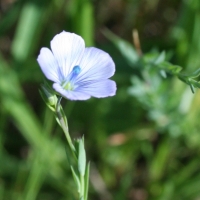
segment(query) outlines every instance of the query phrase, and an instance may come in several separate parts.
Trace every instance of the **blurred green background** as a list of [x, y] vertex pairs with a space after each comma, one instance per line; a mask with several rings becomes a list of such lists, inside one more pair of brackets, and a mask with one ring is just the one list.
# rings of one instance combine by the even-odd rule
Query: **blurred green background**
[[[39, 89], [44, 77], [36, 61], [40, 48], [44, 46], [49, 47], [52, 38], [63, 30], [77, 33], [85, 39], [87, 46], [95, 46], [108, 52], [112, 57], [116, 65], [116, 73], [113, 78], [117, 83], [118, 88], [116, 96], [111, 98], [99, 99], [93, 98], [84, 102], [79, 101], [75, 102], [63, 101], [64, 109], [68, 117], [70, 133], [73, 139], [84, 134], [88, 159], [91, 163], [91, 177], [89, 199], [102, 200], [200, 200], [200, 93], [197, 89], [193, 95], [189, 86], [180, 81], [177, 77], [167, 74], [167, 78], [163, 78], [163, 71], [158, 69], [157, 65], [163, 54], [161, 52], [165, 49], [166, 60], [183, 67], [184, 74], [190, 73], [200, 67], [200, 0], [194, 0], [91, 0], [0, 0], [0, 7], [0, 200], [65, 200], [77, 199], [76, 191], [67, 160], [65, 150], [66, 140], [52, 113], [46, 106], [39, 94]], [[141, 51], [138, 47], [134, 48], [132, 33], [133, 29], [137, 29], [140, 37]]]

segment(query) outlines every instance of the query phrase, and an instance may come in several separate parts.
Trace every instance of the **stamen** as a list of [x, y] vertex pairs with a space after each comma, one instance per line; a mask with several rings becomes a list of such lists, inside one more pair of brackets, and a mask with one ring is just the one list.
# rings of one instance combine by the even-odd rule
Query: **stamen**
[[67, 79], [62, 85], [63, 88], [67, 90], [73, 90], [74, 88], [74, 84], [73, 82], [81, 71], [81, 70], [80, 66], [76, 65], [78, 66], [74, 66], [71, 72], [67, 78]]
[[78, 66], [74, 66], [71, 73], [70, 74], [70, 78], [69, 79], [70, 81], [76, 78], [80, 72], [81, 70], [80, 66], [76, 65]]

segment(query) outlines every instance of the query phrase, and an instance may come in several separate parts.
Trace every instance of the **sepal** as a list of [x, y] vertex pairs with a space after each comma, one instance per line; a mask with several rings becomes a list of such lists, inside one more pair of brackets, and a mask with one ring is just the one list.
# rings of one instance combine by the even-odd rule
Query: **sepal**
[[58, 99], [56, 95], [55, 96], [55, 92], [51, 89], [46, 81], [45, 80], [44, 84], [41, 85], [41, 89], [39, 91], [42, 98], [48, 107], [54, 112], [55, 112], [56, 107]]

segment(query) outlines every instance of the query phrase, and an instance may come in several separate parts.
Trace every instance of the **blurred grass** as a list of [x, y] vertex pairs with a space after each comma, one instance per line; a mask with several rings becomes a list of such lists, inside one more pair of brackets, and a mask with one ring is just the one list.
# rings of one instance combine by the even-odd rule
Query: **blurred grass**
[[[144, 4], [136, 0], [130, 1], [116, 0], [104, 1], [77, 0], [27, 1], [20, 0], [10, 3], [5, 0], [1, 1], [0, 21], [0, 190], [0, 199], [4, 200], [65, 199], [76, 199], [73, 181], [70, 172], [65, 153], [65, 139], [52, 114], [44, 105], [38, 91], [39, 85], [44, 80], [36, 60], [39, 51], [42, 46], [49, 46], [50, 41], [55, 34], [64, 30], [78, 33], [85, 39], [87, 47], [97, 44], [100, 48], [109, 52], [116, 64], [116, 73], [114, 77], [118, 86], [117, 94], [114, 98], [100, 99], [94, 99], [84, 102], [65, 102], [64, 107], [69, 119], [70, 132], [73, 138], [85, 135], [87, 153], [95, 169], [91, 175], [90, 199], [117, 200], [125, 199], [140, 200], [152, 199], [165, 200], [177, 199], [184, 200], [196, 200], [200, 198], [199, 182], [200, 182], [199, 164], [200, 154], [199, 147], [200, 139], [199, 128], [200, 104], [198, 91], [193, 95], [187, 86], [176, 78], [169, 76], [165, 79], [155, 70], [148, 66], [142, 66], [138, 61], [137, 49], [134, 49], [132, 39], [132, 29], [137, 27], [140, 37], [143, 54], [152, 55], [165, 49], [168, 56], [174, 63], [183, 67], [186, 73], [193, 71], [200, 66], [199, 57], [200, 53], [199, 32], [200, 19], [199, 14], [200, 5], [198, 0], [168, 2], [154, 1]], [[105, 34], [105, 27], [112, 32], [107, 32], [113, 40], [114, 45], [106, 40], [102, 33], [102, 26]]]
[[21, 7], [20, 15], [18, 21], [17, 26], [13, 40], [11, 50], [13, 58], [20, 62], [25, 60], [30, 55], [31, 51], [34, 51], [34, 46], [37, 42], [37, 36], [41, 34], [44, 17], [45, 14], [48, 10], [48, 6], [51, 5], [51, 1], [45, 1], [47, 0], [41, 1], [37, 0], [33, 1], [29, 1], [29, 0], [24, 3], [22, 9]]

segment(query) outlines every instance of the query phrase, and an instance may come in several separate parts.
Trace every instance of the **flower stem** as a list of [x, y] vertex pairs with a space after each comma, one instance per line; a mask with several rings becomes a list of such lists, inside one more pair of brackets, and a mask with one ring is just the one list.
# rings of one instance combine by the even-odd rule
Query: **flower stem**
[[76, 150], [72, 142], [71, 138], [69, 134], [68, 127], [67, 119], [61, 109], [62, 109], [61, 105], [60, 105], [62, 97], [61, 96], [58, 100], [56, 107], [56, 112], [58, 119], [60, 123], [60, 125], [63, 130], [67, 140], [70, 148], [75, 159], [77, 162]]
[[85, 185], [84, 176], [80, 175], [80, 186], [81, 184], [80, 193], [80, 199], [84, 199], [85, 200], [84, 197], [85, 196], [84, 193], [85, 189]]
[[[79, 199], [80, 200], [87, 200], [88, 192], [88, 181], [89, 180], [85, 181], [85, 165], [86, 159], [84, 145], [84, 141], [83, 139], [79, 140], [79, 146], [78, 150], [76, 150], [74, 145], [73, 144], [68, 130], [68, 126], [67, 119], [63, 111], [63, 109], [61, 105], [61, 101], [62, 97], [59, 97], [59, 98], [56, 105], [56, 111], [57, 119], [59, 122], [59, 124], [63, 130], [67, 140], [72, 153], [78, 166], [79, 175], [77, 177], [79, 177], [79, 179], [77, 179], [80, 185], [80, 188], [78, 185]], [[89, 177], [89, 166], [87, 166], [86, 175], [86, 179], [90, 178]], [[75, 178], [76, 176], [75, 172], [74, 171], [73, 174]], [[81, 145], [82, 143], [82, 147]]]

